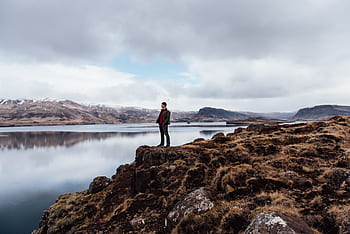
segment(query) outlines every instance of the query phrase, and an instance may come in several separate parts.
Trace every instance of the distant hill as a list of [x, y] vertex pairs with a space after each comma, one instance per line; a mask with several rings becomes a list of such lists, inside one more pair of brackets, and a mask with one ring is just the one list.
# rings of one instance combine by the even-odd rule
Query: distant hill
[[118, 113], [110, 108], [104, 108], [100, 106], [94, 106], [96, 107], [82, 105], [68, 100], [62, 101], [57, 101], [43, 100], [39, 101], [31, 100], [0, 100], [0, 126], [13, 126], [36, 125], [46, 125], [69, 124], [86, 124], [111, 123], [120, 122]]
[[120, 110], [99, 105], [84, 105], [68, 100], [16, 100], [0, 99], [0, 126], [15, 126], [48, 125], [79, 124], [105, 124], [127, 122], [149, 122], [155, 120], [157, 113], [153, 110], [133, 108], [124, 108]]
[[339, 115], [350, 116], [350, 106], [329, 105], [319, 105], [309, 108], [305, 108], [301, 109], [294, 115], [293, 120], [326, 120], [334, 116]]
[[194, 121], [211, 121], [228, 120], [239, 120], [246, 119], [250, 117], [249, 115], [238, 112], [230, 111], [222, 109], [215, 108], [209, 107], [203, 107], [205, 108], [201, 108], [198, 112], [193, 118]]
[[[101, 105], [84, 105], [68, 100], [53, 100], [47, 99], [41, 100], [19, 99], [14, 100], [8, 99], [0, 99], [0, 127], [11, 126], [23, 126], [46, 125], [59, 125], [90, 124], [102, 124], [125, 123], [151, 123], [155, 122], [159, 114], [159, 110], [133, 107], [127, 107], [113, 108]], [[191, 121], [193, 116], [198, 112], [173, 111], [171, 117], [173, 122], [183, 122]]]
[[[18, 99], [14, 100], [8, 99], [0, 99], [0, 127], [9, 126], [31, 126], [35, 125], [96, 124], [131, 123], [154, 123], [158, 116], [160, 110], [131, 107], [112, 108], [101, 105], [84, 105], [68, 100], [38, 100]], [[208, 107], [201, 108], [198, 112], [192, 111], [172, 111], [171, 118], [173, 122], [198, 122], [231, 121], [247, 120], [249, 122], [257, 118], [265, 117], [267, 123], [278, 120], [325, 120], [337, 115], [350, 115], [350, 106], [328, 105], [322, 105], [309, 108], [300, 109], [295, 115], [293, 112], [282, 112], [260, 113], [236, 111], [232, 111], [218, 108]]]
[[226, 121], [245, 120], [251, 118], [260, 118], [273, 119], [286, 120], [292, 118], [295, 114], [297, 112], [281, 112], [259, 113], [249, 112], [237, 111], [233, 111], [222, 109], [210, 107], [204, 107], [199, 110], [196, 115], [193, 116], [193, 121]]

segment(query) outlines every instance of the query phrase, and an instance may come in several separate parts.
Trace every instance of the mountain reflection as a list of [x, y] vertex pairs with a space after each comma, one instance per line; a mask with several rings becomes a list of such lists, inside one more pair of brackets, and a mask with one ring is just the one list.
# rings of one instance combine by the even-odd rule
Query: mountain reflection
[[11, 132], [7, 133], [0, 133], [0, 150], [11, 149], [28, 149], [46, 147], [55, 147], [59, 146], [70, 147], [78, 143], [86, 141], [97, 140], [103, 140], [115, 136], [132, 138], [140, 135], [144, 135], [149, 134], [144, 132]]
[[218, 132], [221, 132], [217, 130], [201, 130], [200, 133], [201, 135], [206, 136], [210, 136]]

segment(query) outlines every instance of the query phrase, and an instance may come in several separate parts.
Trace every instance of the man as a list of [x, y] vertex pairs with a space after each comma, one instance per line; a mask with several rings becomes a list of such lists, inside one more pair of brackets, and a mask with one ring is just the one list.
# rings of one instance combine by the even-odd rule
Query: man
[[159, 128], [161, 137], [161, 141], [158, 147], [163, 146], [164, 146], [164, 134], [166, 137], [166, 147], [170, 147], [170, 137], [168, 131], [168, 126], [170, 123], [170, 112], [167, 108], [167, 104], [166, 102], [162, 102], [161, 105], [161, 110], [158, 118], [156, 122], [157, 123], [159, 124]]

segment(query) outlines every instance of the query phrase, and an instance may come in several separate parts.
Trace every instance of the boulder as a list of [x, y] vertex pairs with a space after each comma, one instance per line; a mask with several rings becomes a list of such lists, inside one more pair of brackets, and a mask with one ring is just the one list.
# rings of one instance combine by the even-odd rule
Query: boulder
[[206, 140], [203, 138], [197, 138], [192, 142], [198, 142]]
[[147, 168], [165, 163], [165, 162], [174, 161], [178, 159], [184, 158], [187, 154], [181, 149], [176, 147], [166, 148], [160, 147], [140, 146], [136, 151], [136, 159], [135, 157], [136, 166], [140, 166], [146, 168]]
[[[234, 130], [234, 135], [237, 134], [238, 134], [244, 131], [245, 129], [246, 128], [239, 127]], [[229, 133], [230, 135], [232, 134], [230, 133]]]
[[110, 179], [105, 176], [99, 176], [95, 178], [94, 178], [92, 182], [90, 183], [88, 191], [88, 194], [93, 194], [99, 192], [104, 188], [108, 186], [111, 182], [111, 179]]
[[296, 217], [292, 217], [274, 212], [270, 213], [262, 213], [258, 214], [255, 218], [249, 225], [245, 231], [245, 234], [268, 234], [272, 233], [289, 234], [303, 233], [307, 234], [311, 234], [315, 233], [306, 223]]
[[212, 136], [211, 140], [212, 138], [213, 142], [222, 144], [226, 142], [231, 140], [231, 138], [230, 137], [226, 137], [224, 133], [220, 132], [221, 133], [217, 133], [213, 136]]
[[226, 135], [224, 133], [220, 132], [215, 134], [214, 134], [211, 139], [220, 138], [218, 137], [223, 137]]
[[201, 214], [206, 212], [213, 208], [214, 207], [214, 203], [210, 200], [210, 196], [211, 196], [210, 192], [202, 188], [201, 188], [192, 192], [187, 195], [180, 201], [176, 204], [172, 211], [168, 214], [167, 219], [174, 223], [176, 223], [184, 217], [191, 213]]

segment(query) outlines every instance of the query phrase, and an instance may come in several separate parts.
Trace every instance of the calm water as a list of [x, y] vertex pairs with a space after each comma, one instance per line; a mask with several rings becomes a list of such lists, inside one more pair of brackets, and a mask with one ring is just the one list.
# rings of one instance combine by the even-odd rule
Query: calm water
[[[0, 233], [4, 234], [11, 233], [29, 233], [37, 227], [43, 210], [50, 206], [61, 193], [85, 190], [94, 177], [101, 175], [112, 176], [119, 165], [132, 162], [134, 160], [136, 148], [141, 145], [157, 145], [159, 141], [159, 135], [157, 126], [153, 124], [116, 124], [112, 125], [51, 126], [0, 128]], [[223, 123], [208, 123], [201, 126], [197, 123], [177, 123], [170, 126], [172, 145], [180, 145], [191, 141], [198, 137], [209, 138], [217, 132], [232, 132], [234, 127], [225, 127]]]

